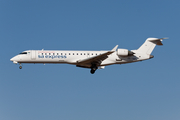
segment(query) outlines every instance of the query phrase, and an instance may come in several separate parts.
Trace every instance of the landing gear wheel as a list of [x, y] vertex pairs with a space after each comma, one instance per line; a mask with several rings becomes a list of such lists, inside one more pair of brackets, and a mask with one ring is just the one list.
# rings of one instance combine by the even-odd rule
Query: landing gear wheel
[[91, 71], [91, 74], [93, 74], [95, 73], [95, 70], [91, 69], [90, 73]]
[[94, 63], [91, 68], [91, 72], [90, 70], [91, 74], [94, 74], [97, 69], [97, 67]]
[[19, 66], [19, 69], [22, 69], [22, 66]]

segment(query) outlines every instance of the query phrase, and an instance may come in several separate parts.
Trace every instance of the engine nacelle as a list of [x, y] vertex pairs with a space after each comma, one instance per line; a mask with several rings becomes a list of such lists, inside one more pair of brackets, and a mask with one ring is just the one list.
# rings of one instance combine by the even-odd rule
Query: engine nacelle
[[126, 49], [117, 49], [117, 55], [120, 56], [129, 56], [135, 54], [133, 52]]

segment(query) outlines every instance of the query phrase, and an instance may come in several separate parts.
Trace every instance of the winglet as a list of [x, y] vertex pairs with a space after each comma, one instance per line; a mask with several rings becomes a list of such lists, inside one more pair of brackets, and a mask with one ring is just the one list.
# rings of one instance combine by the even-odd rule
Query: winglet
[[111, 51], [114, 51], [112, 52], [116, 51], [116, 50], [118, 46], [117, 44]]

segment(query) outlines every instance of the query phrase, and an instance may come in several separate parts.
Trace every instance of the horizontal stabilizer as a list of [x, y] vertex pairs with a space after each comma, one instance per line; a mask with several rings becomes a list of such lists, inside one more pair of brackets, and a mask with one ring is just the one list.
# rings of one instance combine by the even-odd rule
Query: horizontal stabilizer
[[167, 38], [148, 38], [148, 41], [152, 42], [157, 45], [163, 45], [162, 42], [163, 39], [169, 39]]

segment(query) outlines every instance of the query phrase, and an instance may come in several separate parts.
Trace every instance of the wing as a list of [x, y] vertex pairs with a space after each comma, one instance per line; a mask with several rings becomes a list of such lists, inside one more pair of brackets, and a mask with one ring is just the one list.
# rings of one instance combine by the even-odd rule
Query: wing
[[102, 61], [108, 58], [108, 54], [109, 55], [115, 52], [118, 46], [117, 44], [111, 51], [108, 51], [100, 55], [94, 56], [86, 59], [80, 60], [78, 60], [76, 66], [77, 64], [77, 67], [91, 68], [92, 64], [98, 66], [100, 65]]

